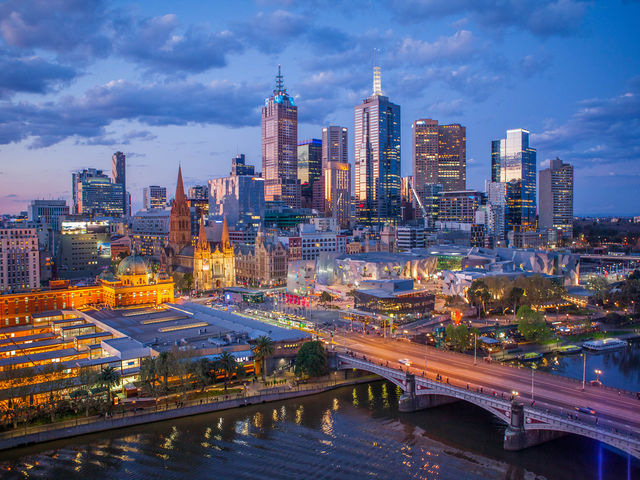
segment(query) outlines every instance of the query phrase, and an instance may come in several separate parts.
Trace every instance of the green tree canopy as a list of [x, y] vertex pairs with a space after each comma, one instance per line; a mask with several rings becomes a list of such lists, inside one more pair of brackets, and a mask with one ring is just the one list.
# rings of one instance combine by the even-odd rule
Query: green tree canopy
[[527, 341], [539, 342], [547, 340], [551, 337], [551, 331], [547, 325], [542, 314], [539, 312], [532, 310], [528, 305], [523, 305], [518, 310], [517, 315], [518, 321], [519, 319], [518, 329]]
[[262, 335], [256, 339], [256, 343], [253, 349], [254, 353], [254, 357], [256, 361], [260, 362], [262, 379], [264, 382], [266, 378], [266, 360], [273, 354], [274, 350], [274, 343], [270, 337]]
[[445, 337], [454, 350], [459, 352], [463, 352], [469, 349], [472, 344], [471, 334], [474, 334], [477, 342], [478, 333], [478, 329], [470, 329], [464, 324], [455, 325], [450, 323], [445, 329]]
[[325, 374], [327, 370], [327, 365], [326, 352], [321, 341], [310, 341], [302, 345], [299, 350], [296, 359], [296, 364], [295, 369], [297, 375], [305, 374], [311, 377], [317, 377]]

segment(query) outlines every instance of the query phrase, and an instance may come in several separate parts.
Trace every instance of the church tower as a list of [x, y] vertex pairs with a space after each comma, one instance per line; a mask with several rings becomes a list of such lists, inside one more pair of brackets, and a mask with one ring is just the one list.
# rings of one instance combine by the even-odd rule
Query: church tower
[[215, 288], [235, 286], [235, 253], [230, 238], [227, 220], [225, 215], [220, 243], [211, 255], [212, 273], [212, 283]]
[[210, 265], [211, 259], [211, 252], [209, 243], [207, 239], [204, 222], [204, 218], [201, 216], [198, 239], [194, 248], [193, 261], [193, 274], [195, 289], [199, 291], [205, 291], [212, 290], [212, 274]]
[[181, 167], [179, 167], [176, 192], [170, 215], [169, 245], [175, 255], [191, 242], [191, 225], [190, 210], [186, 200], [182, 178]]

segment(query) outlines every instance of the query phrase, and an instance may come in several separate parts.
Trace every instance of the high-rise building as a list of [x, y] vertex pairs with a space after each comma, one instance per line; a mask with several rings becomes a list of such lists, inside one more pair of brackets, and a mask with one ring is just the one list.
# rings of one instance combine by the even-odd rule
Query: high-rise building
[[123, 184], [119, 183], [112, 183], [110, 178], [100, 170], [91, 168], [72, 173], [73, 213], [78, 215], [121, 217], [126, 209], [122, 204], [126, 201], [126, 197], [123, 193]]
[[62, 222], [62, 233], [56, 247], [56, 270], [58, 278], [65, 279], [93, 278], [111, 266], [111, 249], [109, 227], [108, 222], [102, 221], [98, 222]]
[[316, 184], [320, 179], [322, 175], [322, 140], [318, 139], [309, 139], [298, 143], [297, 151], [298, 173], [301, 189], [301, 206], [304, 208], [313, 208], [314, 201], [314, 185], [316, 192], [316, 206], [318, 206], [318, 199], [323, 197], [323, 192]]
[[131, 214], [130, 209], [130, 203], [126, 188], [126, 157], [123, 152], [117, 151], [112, 157], [112, 183], [122, 185], [122, 216], [126, 216]]
[[487, 230], [493, 241], [494, 245], [501, 245], [505, 240], [506, 216], [507, 184], [503, 182], [491, 182], [488, 186], [488, 223]]
[[342, 228], [348, 228], [350, 221], [350, 205], [351, 179], [350, 164], [337, 161], [329, 161], [324, 171], [323, 177], [324, 183], [324, 212], [326, 216], [335, 218], [338, 224]]
[[322, 133], [322, 169], [327, 168], [327, 162], [333, 162], [348, 163], [348, 131], [346, 127], [337, 126], [333, 126], [324, 127]]
[[0, 228], [0, 293], [23, 291], [40, 287], [40, 267], [38, 237], [37, 229], [18, 226], [10, 228]]
[[276, 85], [272, 96], [265, 100], [265, 105], [262, 109], [262, 159], [263, 163], [262, 174], [265, 181], [265, 201], [281, 201], [293, 208], [300, 208], [300, 183], [298, 179], [297, 144], [297, 108], [292, 97], [287, 93], [279, 65], [276, 80]]
[[181, 167], [179, 167], [175, 197], [171, 208], [169, 232], [169, 247], [177, 254], [184, 247], [191, 243], [191, 215], [184, 191]]
[[437, 120], [427, 119], [420, 119], [413, 122], [412, 126], [413, 134], [413, 169], [416, 192], [422, 197], [425, 184], [441, 184], [444, 191], [461, 191], [466, 189], [466, 128], [458, 124], [438, 125]]
[[[500, 182], [506, 183], [506, 231], [527, 231], [536, 229], [536, 150], [529, 145], [529, 131], [522, 129], [512, 129], [507, 131], [506, 139], [499, 140], [500, 161], [499, 174]], [[494, 174], [495, 164], [493, 151], [497, 148], [496, 140], [492, 144], [492, 178]]]
[[501, 149], [501, 140], [493, 140], [491, 143], [491, 182], [500, 182]]
[[245, 154], [238, 154], [232, 160], [232, 168], [231, 175], [248, 175], [255, 176], [255, 167], [252, 165], [247, 165], [246, 163]]
[[443, 222], [451, 222], [473, 224], [476, 219], [476, 212], [480, 206], [486, 203], [483, 193], [476, 191], [453, 191], [449, 192], [443, 192], [440, 198], [438, 216], [438, 221]]
[[572, 238], [573, 234], [573, 166], [563, 162], [558, 157], [554, 160], [551, 160], [549, 168], [540, 170], [539, 175], [539, 227], [542, 229], [561, 229], [563, 238]]
[[233, 172], [254, 172], [254, 167], [241, 164], [245, 168], [238, 169], [237, 157], [232, 160], [232, 174], [228, 177], [215, 178], [209, 181], [209, 213], [220, 219], [224, 219], [235, 228], [239, 224], [250, 225], [262, 217], [264, 213], [264, 179], [250, 174], [238, 174]]
[[64, 199], [51, 200], [38, 199], [32, 200], [28, 208], [28, 219], [33, 222], [47, 225], [51, 230], [59, 232], [60, 230], [62, 221], [69, 215], [69, 207]]
[[355, 158], [355, 195], [357, 220], [365, 226], [376, 226], [380, 228], [386, 223], [394, 225], [401, 220], [401, 153], [400, 149], [401, 129], [400, 106], [390, 102], [388, 97], [382, 95], [380, 73], [380, 67], [375, 66], [374, 71], [374, 84], [373, 93], [359, 105], [354, 108], [355, 126], [354, 136]]
[[148, 210], [151, 209], [161, 209], [165, 207], [167, 203], [166, 187], [152, 185], [144, 188], [143, 193], [144, 208]]
[[196, 185], [188, 188], [188, 198], [191, 200], [208, 200], [208, 185]]
[[414, 198], [412, 186], [413, 178], [412, 176], [406, 176], [401, 178], [401, 201], [402, 221], [410, 221], [416, 219], [415, 209], [418, 205], [414, 206]]

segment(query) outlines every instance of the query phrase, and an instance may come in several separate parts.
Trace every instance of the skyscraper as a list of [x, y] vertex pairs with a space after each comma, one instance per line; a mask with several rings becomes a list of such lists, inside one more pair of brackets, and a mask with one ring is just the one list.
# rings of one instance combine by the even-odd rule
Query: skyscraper
[[420, 119], [413, 122], [412, 126], [413, 134], [413, 167], [416, 192], [420, 195], [424, 192], [424, 184], [441, 184], [444, 191], [461, 191], [466, 189], [466, 128], [458, 124], [438, 125], [437, 120], [427, 119]]
[[355, 197], [358, 221], [364, 225], [381, 227], [386, 223], [394, 225], [398, 223], [401, 217], [401, 153], [400, 149], [401, 129], [400, 106], [390, 102], [388, 97], [382, 95], [381, 87], [380, 68], [376, 66], [374, 70], [374, 84], [373, 93], [359, 105], [354, 108], [355, 124], [354, 138], [355, 156]]
[[120, 183], [113, 183], [109, 177], [100, 170], [90, 168], [84, 170], [72, 173], [73, 214], [78, 214], [92, 216], [101, 216], [118, 217], [122, 216], [125, 209], [122, 204], [126, 197], [123, 194], [123, 185]]
[[130, 215], [129, 200], [126, 188], [126, 155], [119, 151], [113, 154], [112, 159], [112, 183], [117, 184], [121, 184], [123, 193], [122, 196], [122, 216]]
[[337, 126], [333, 126], [324, 127], [322, 131], [322, 169], [326, 168], [328, 162], [333, 162], [348, 163], [348, 151], [347, 147], [348, 143], [348, 131], [346, 127]]
[[238, 154], [232, 160], [232, 168], [231, 175], [251, 175], [251, 176], [255, 175], [255, 169], [254, 165], [247, 165], [246, 163], [245, 154]]
[[[498, 174], [501, 182], [506, 183], [506, 209], [505, 214], [507, 231], [527, 231], [536, 229], [536, 150], [529, 146], [529, 131], [522, 129], [512, 129], [507, 131], [507, 138], [499, 140], [500, 164]], [[493, 152], [497, 147], [496, 141], [492, 141], [492, 178], [497, 167], [493, 160], [494, 156]]]
[[[319, 139], [309, 139], [298, 143], [297, 150], [297, 158], [298, 166], [297, 175], [301, 185], [301, 206], [304, 208], [313, 208], [314, 191], [314, 186], [320, 179], [322, 174], [322, 141]], [[318, 195], [322, 195], [322, 189], [319, 189]], [[319, 187], [315, 186], [317, 192]]]
[[572, 238], [573, 234], [573, 166], [563, 162], [558, 157], [555, 160], [551, 160], [549, 168], [540, 170], [539, 175], [539, 225], [541, 229], [561, 229], [563, 238]]
[[297, 144], [297, 109], [292, 98], [284, 86], [283, 78], [279, 65], [276, 80], [276, 85], [272, 96], [265, 100], [265, 104], [262, 110], [262, 155], [263, 165], [262, 174], [265, 181], [265, 201], [281, 201], [293, 208], [300, 208], [300, 183], [298, 179]]

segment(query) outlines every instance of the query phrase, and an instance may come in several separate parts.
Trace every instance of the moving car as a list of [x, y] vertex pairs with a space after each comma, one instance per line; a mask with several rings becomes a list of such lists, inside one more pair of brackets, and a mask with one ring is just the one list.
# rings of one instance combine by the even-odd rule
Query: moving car
[[397, 361], [401, 364], [403, 364], [410, 367], [411, 363], [409, 359], [403, 358], [405, 359], [400, 359]]
[[587, 406], [588, 407], [582, 406], [577, 407], [576, 405], [575, 410], [579, 412], [584, 413], [591, 415], [596, 415], [596, 411], [592, 408]]

